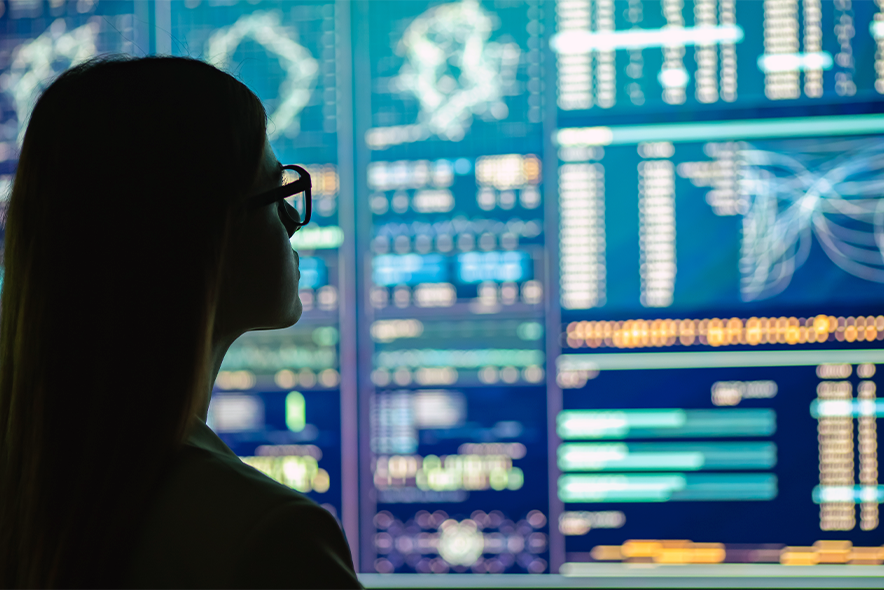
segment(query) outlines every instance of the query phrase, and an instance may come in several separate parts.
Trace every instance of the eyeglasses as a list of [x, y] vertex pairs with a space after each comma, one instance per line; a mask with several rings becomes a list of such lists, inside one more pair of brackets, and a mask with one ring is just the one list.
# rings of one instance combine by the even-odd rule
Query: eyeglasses
[[309, 174], [303, 167], [296, 165], [282, 166], [282, 185], [252, 197], [248, 200], [250, 208], [259, 208], [277, 202], [280, 217], [287, 230], [290, 237], [303, 226], [309, 223], [312, 211], [312, 182]]

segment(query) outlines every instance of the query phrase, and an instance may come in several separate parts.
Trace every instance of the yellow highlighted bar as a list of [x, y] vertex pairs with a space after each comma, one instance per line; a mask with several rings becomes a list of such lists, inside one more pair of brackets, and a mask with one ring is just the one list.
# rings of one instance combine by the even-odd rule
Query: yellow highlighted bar
[[822, 540], [809, 547], [785, 547], [780, 556], [780, 563], [786, 565], [848, 564], [855, 565], [881, 565], [884, 561], [884, 547], [854, 547], [851, 541]]
[[[718, 564], [726, 562], [726, 546], [722, 543], [697, 543], [687, 540], [627, 540], [622, 546], [610, 545], [597, 545], [589, 552], [593, 560], [615, 562], [670, 564]], [[779, 553], [779, 564], [791, 566], [802, 566], [832, 564], [868, 565], [881, 565], [884, 561], [884, 546], [866, 547], [854, 547], [850, 541], [828, 540], [821, 540], [810, 546], [786, 546]]]
[[785, 344], [793, 345], [831, 342], [865, 342], [884, 340], [884, 316], [839, 317], [820, 315], [811, 318], [784, 317], [718, 318], [696, 319], [672, 319], [609, 321], [582, 321], [569, 323], [566, 328], [566, 343], [569, 348], [618, 348], [625, 349], [699, 345], [717, 347], [733, 345]]
[[597, 561], [612, 561], [645, 562], [664, 564], [715, 564], [724, 562], [726, 550], [723, 543], [695, 543], [689, 540], [628, 540], [621, 546], [597, 546], [592, 549], [591, 556]]

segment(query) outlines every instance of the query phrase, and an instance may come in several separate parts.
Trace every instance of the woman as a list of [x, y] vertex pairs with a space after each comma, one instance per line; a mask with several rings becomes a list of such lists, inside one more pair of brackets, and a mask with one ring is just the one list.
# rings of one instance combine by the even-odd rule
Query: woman
[[300, 317], [297, 258], [288, 241], [301, 222], [272, 191], [281, 184], [281, 169], [266, 139], [266, 114], [259, 100], [239, 81], [209, 65], [192, 59], [157, 57], [137, 59], [116, 56], [94, 60], [63, 73], [36, 103], [26, 133], [7, 213], [0, 336], [0, 585], [7, 587], [322, 587], [358, 587], [347, 545], [333, 517], [315, 503], [244, 465], [204, 424], [212, 387], [227, 348], [244, 331], [292, 326]]

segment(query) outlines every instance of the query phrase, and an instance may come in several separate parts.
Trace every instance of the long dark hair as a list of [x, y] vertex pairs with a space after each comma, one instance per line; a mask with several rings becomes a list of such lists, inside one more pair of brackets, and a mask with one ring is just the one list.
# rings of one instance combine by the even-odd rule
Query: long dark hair
[[169, 461], [184, 441], [193, 418], [209, 388], [211, 339], [227, 238], [239, 201], [245, 197], [259, 170], [266, 129], [266, 114], [258, 98], [236, 79], [203, 62], [186, 58], [109, 56], [69, 69], [50, 85], [35, 105], [24, 139], [6, 218], [4, 277], [0, 315], [0, 587], [97, 587], [123, 584], [130, 548], [140, 529], [141, 518]]

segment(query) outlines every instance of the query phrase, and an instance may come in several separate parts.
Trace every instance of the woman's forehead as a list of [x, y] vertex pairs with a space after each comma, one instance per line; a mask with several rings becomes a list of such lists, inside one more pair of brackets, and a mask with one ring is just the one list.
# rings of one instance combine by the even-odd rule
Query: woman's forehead
[[266, 138], [262, 153], [263, 164], [266, 168], [271, 169], [276, 167], [277, 161], [273, 148], [269, 141]]
[[282, 172], [282, 165], [277, 159], [272, 147], [268, 141], [265, 141], [265, 144], [263, 152], [262, 165], [263, 173], [262, 175], [263, 179], [269, 182], [276, 182], [280, 180]]

